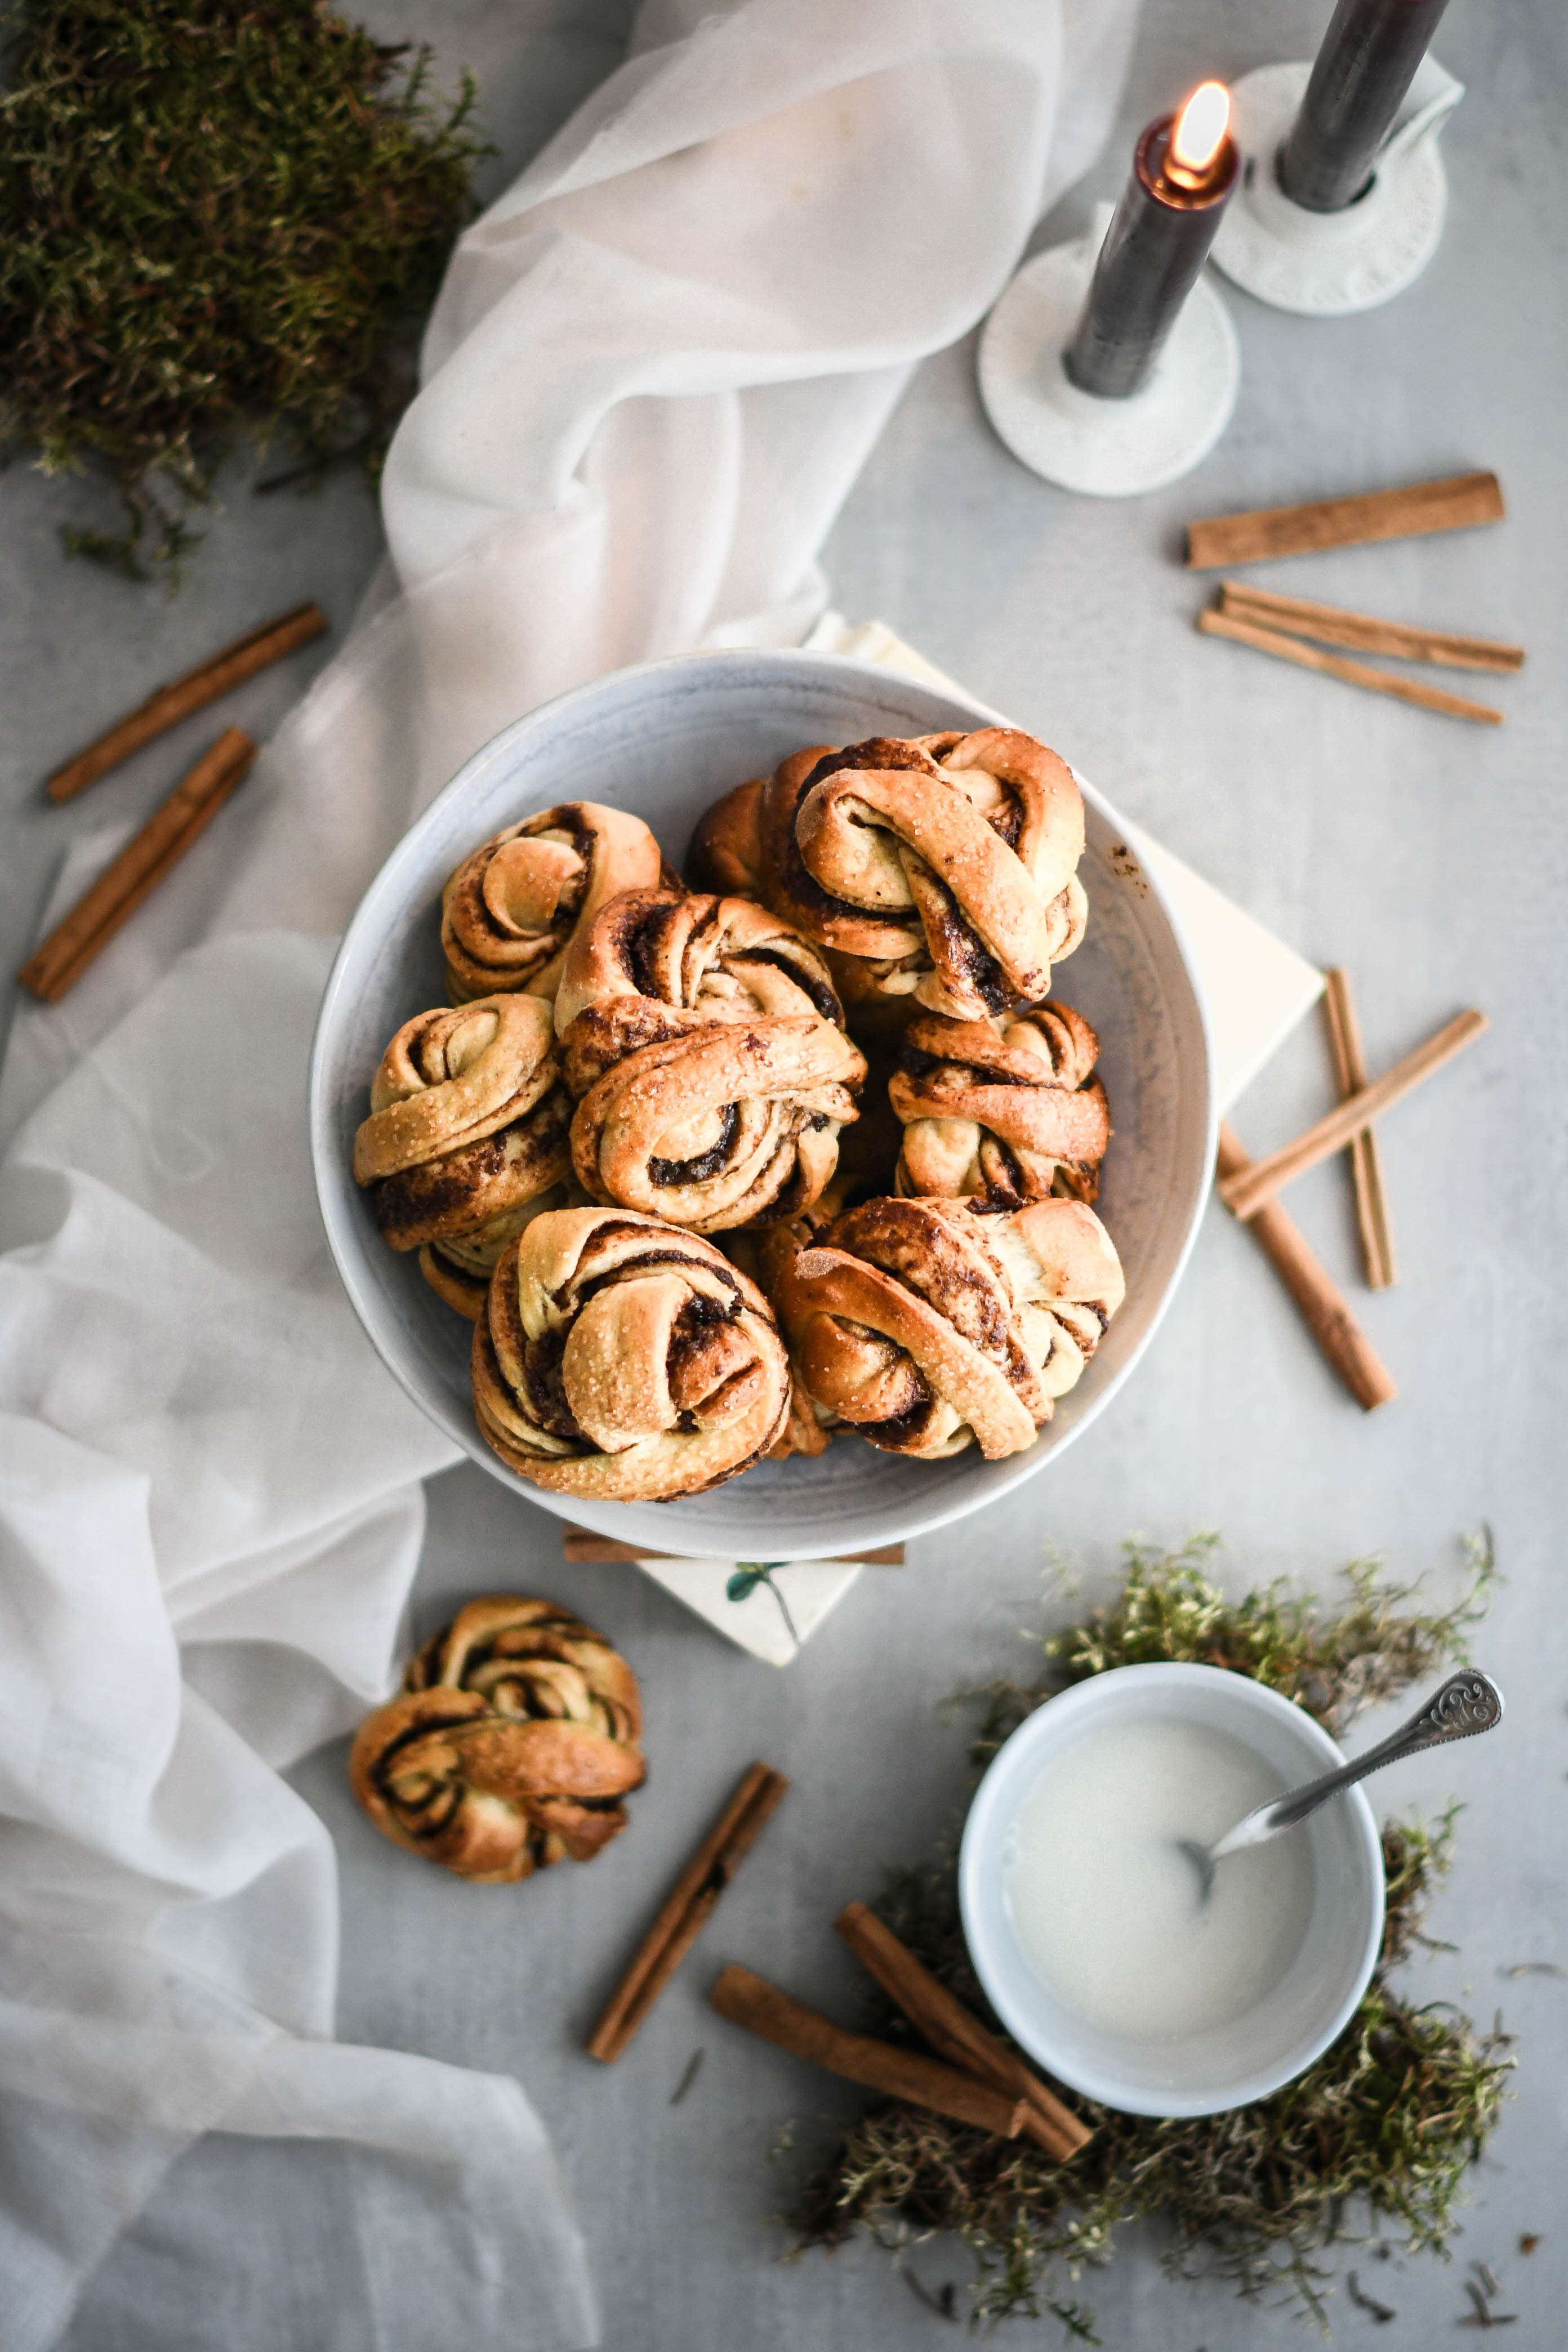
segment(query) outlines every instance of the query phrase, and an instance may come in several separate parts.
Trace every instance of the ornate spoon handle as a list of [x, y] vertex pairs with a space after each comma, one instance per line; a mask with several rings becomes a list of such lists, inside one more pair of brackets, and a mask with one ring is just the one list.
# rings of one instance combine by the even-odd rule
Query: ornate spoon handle
[[1256, 1810], [1207, 1852], [1210, 1862], [1264, 1840], [1300, 1822], [1331, 1798], [1386, 1765], [1434, 1747], [1491, 1730], [1500, 1722], [1504, 1709], [1501, 1693], [1489, 1676], [1473, 1668], [1452, 1675], [1415, 1717], [1381, 1743], [1335, 1770]]

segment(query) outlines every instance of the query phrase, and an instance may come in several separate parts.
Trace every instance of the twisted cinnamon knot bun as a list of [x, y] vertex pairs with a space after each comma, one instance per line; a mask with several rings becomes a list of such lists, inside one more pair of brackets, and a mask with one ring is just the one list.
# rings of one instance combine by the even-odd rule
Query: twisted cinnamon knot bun
[[663, 1010], [639, 999], [620, 1001], [581, 1016], [568, 1043], [566, 1067], [574, 1091], [586, 1084], [570, 1126], [574, 1171], [590, 1199], [641, 1211], [695, 1233], [711, 1233], [795, 1214], [817, 1198], [835, 1170], [840, 1127], [857, 1117], [855, 1093], [866, 1076], [863, 1057], [837, 1025], [816, 1017], [715, 1023], [699, 1013]]
[[481, 1434], [509, 1466], [545, 1487], [589, 1500], [656, 1500], [704, 1491], [740, 1473], [769, 1451], [782, 1432], [789, 1407], [790, 1376], [784, 1345], [762, 1294], [710, 1243], [648, 1218], [616, 1210], [561, 1211], [535, 1219], [499, 1264], [475, 1337], [472, 1363], [476, 1415]]
[[588, 1861], [628, 1824], [621, 1797], [643, 1781], [640, 1696], [631, 1668], [600, 1634], [552, 1602], [498, 1594], [472, 1601], [418, 1653], [405, 1673], [403, 1692], [364, 1720], [348, 1760], [352, 1787], [373, 1821], [393, 1841], [479, 1884], [516, 1881], [563, 1857]]
[[917, 739], [871, 739], [842, 750], [816, 747], [791, 755], [761, 789], [744, 784], [707, 814], [697, 837], [699, 863], [709, 877], [755, 871], [766, 903], [847, 961], [838, 967], [846, 985], [868, 994], [906, 995], [951, 1018], [975, 1022], [1048, 992], [1051, 965], [1072, 952], [1083, 937], [1088, 906], [1076, 872], [1085, 844], [1082, 801], [1070, 770], [1058, 755], [1019, 730], [989, 728]]
[[707, 1020], [753, 1020], [761, 1016], [814, 1016], [842, 1026], [843, 1012], [822, 954], [794, 928], [750, 899], [663, 889], [625, 891], [603, 906], [592, 920], [580, 928], [566, 958], [556, 1002], [555, 1030], [563, 1038], [576, 1015], [614, 1000], [641, 997], [667, 1006], [700, 1012]]
[[889, 1089], [892, 1108], [905, 1127], [894, 1182], [897, 1193], [952, 1199], [979, 1194], [994, 1206], [1012, 1208], [1061, 1192], [1092, 1203], [1110, 1131], [1105, 1090], [1092, 1075], [1100, 1045], [1094, 1031], [1072, 1007], [1048, 1003], [1017, 1016], [963, 1024], [928, 1013], [910, 1022]]
[[745, 900], [661, 891], [625, 893], [604, 908], [570, 951], [556, 1009], [569, 1089], [580, 1099], [571, 1129], [576, 1179], [593, 1200], [636, 1209], [697, 1232], [724, 1231], [761, 1218], [786, 1218], [816, 1199], [835, 1170], [840, 1128], [857, 1117], [855, 1095], [865, 1077], [865, 1061], [841, 1032], [841, 1009], [819, 953], [776, 917]]
[[637, 816], [590, 801], [560, 804], [504, 830], [466, 857], [444, 887], [441, 936], [450, 993], [455, 1003], [503, 992], [521, 991], [552, 999], [571, 939], [608, 898], [622, 890], [657, 886], [661, 874], [661, 856], [650, 829]]
[[419, 1250], [422, 1271], [440, 1294], [472, 1319], [480, 1310], [490, 1274], [502, 1251], [534, 1213], [552, 1202], [570, 1167], [570, 1101], [561, 1083], [551, 1011], [538, 996], [499, 996], [419, 1014], [399, 1028], [371, 1081], [371, 1113], [356, 1132], [353, 1166], [384, 1237], [398, 1251]]
[[819, 1244], [800, 1250], [781, 1271], [774, 1297], [797, 1369], [814, 1400], [881, 1449], [926, 1459], [950, 1456], [974, 1440], [988, 1459], [1025, 1450], [1052, 1414], [1055, 1398], [1074, 1386], [1125, 1293], [1116, 1250], [1092, 1211], [1079, 1202], [1052, 1199], [1009, 1213], [982, 1214], [955, 1201], [880, 1199], [865, 1202], [837, 1221]]

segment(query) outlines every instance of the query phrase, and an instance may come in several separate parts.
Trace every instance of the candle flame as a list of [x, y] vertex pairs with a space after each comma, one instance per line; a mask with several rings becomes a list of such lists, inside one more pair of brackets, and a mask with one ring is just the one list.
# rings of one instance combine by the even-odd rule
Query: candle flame
[[1184, 103], [1175, 121], [1169, 152], [1172, 160], [1183, 173], [1199, 177], [1207, 172], [1227, 133], [1230, 111], [1230, 94], [1224, 84], [1212, 80], [1201, 84]]

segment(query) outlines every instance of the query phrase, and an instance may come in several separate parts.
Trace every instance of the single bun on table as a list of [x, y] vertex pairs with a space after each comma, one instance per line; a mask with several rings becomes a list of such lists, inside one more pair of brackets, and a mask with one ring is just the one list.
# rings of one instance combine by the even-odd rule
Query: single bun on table
[[450, 993], [455, 1003], [513, 990], [553, 999], [570, 940], [608, 898], [622, 890], [657, 886], [663, 866], [658, 845], [646, 823], [631, 814], [587, 801], [562, 803], [507, 828], [472, 852], [455, 871], [443, 889], [441, 938]]
[[1052, 964], [1070, 954], [1084, 936], [1088, 905], [1076, 872], [1085, 845], [1082, 796], [1065, 761], [1020, 730], [993, 728], [914, 739], [870, 739], [846, 748], [812, 747], [789, 756], [765, 782], [742, 785], [709, 811], [698, 831], [695, 855], [701, 877], [746, 887], [814, 940], [833, 951], [841, 990], [851, 997], [913, 997], [924, 1009], [971, 1022], [1048, 994]]
[[472, 1319], [479, 1314], [495, 1263], [531, 1215], [557, 1200], [570, 1168], [570, 1098], [562, 1083], [550, 1006], [535, 995], [502, 995], [419, 1013], [397, 1030], [371, 1081], [371, 1113], [356, 1132], [353, 1166], [384, 1238], [397, 1251], [419, 1250], [421, 1269], [437, 1293]]
[[639, 1211], [700, 1234], [795, 1215], [817, 1198], [837, 1167], [839, 1129], [857, 1117], [856, 1097], [866, 1075], [865, 1059], [841, 1029], [841, 1009], [820, 953], [777, 917], [746, 900], [646, 890], [610, 900], [573, 946], [556, 1006], [567, 1087], [578, 1099], [570, 1131], [574, 1175], [592, 1201]]
[[988, 1459], [1026, 1449], [1053, 1412], [1055, 1399], [1076, 1384], [1125, 1292], [1115, 1248], [1092, 1210], [1076, 1200], [1051, 1199], [1016, 1211], [984, 1213], [954, 1200], [877, 1199], [849, 1210], [823, 1236], [790, 1257], [777, 1276], [774, 1299], [796, 1373], [815, 1403], [883, 1450], [924, 1459], [942, 1459], [975, 1442]]
[[790, 1366], [773, 1316], [759, 1290], [712, 1244], [653, 1218], [614, 1209], [553, 1211], [534, 1220], [499, 1263], [475, 1333], [472, 1361], [475, 1412], [481, 1434], [510, 1468], [553, 1491], [593, 1501], [655, 1500], [703, 1492], [735, 1475], [766, 1454], [782, 1434], [790, 1403]]
[[1099, 1171], [1111, 1132], [1104, 1088], [1093, 1075], [1100, 1042], [1088, 1022], [1068, 1005], [1049, 1003], [1020, 1013], [969, 1024], [923, 1013], [910, 1022], [888, 1089], [892, 1108], [904, 1128], [893, 1189], [900, 1195], [984, 1198], [994, 1205], [1011, 1208], [1064, 1192], [1089, 1203], [1098, 1196]]
[[349, 1755], [350, 1785], [374, 1822], [394, 1842], [479, 1884], [514, 1882], [562, 1859], [589, 1860], [628, 1824], [622, 1797], [643, 1781], [640, 1696], [630, 1666], [600, 1634], [554, 1602], [495, 1594], [473, 1601], [417, 1653], [405, 1672], [403, 1691], [363, 1723]]

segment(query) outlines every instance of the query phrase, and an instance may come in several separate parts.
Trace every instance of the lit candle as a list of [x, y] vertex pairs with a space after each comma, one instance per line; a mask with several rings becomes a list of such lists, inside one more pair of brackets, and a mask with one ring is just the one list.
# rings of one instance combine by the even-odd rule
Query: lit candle
[[1223, 84], [1203, 83], [1175, 116], [1166, 115], [1147, 127], [1138, 142], [1133, 168], [1101, 247], [1085, 309], [1062, 359], [1068, 376], [1080, 390], [1101, 397], [1126, 398], [1142, 389], [1202, 268], [1237, 176], [1238, 152], [1229, 135], [1229, 95]]
[[1363, 194], [1372, 179], [1379, 151], [1443, 14], [1447, 0], [1339, 0], [1311, 74], [1302, 105], [1279, 156], [1279, 180], [1286, 194], [1301, 207], [1322, 214], [1343, 209]]

